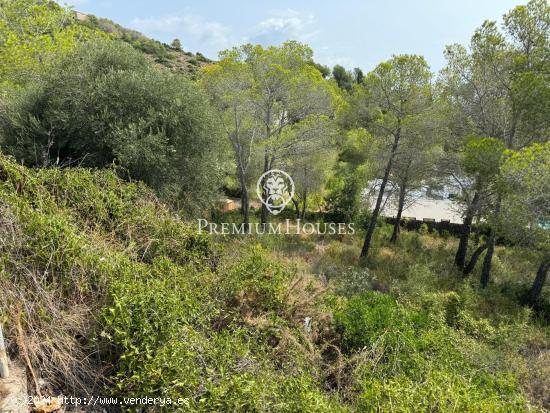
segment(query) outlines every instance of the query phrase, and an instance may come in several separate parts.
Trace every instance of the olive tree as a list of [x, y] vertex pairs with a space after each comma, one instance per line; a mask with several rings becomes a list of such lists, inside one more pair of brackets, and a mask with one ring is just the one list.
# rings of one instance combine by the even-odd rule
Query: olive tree
[[214, 199], [221, 177], [220, 141], [217, 124], [206, 96], [189, 80], [152, 64], [139, 52], [122, 43], [106, 41], [87, 43], [60, 62], [53, 70], [43, 73], [39, 80], [30, 84], [12, 97], [0, 115], [0, 144], [3, 150], [28, 165], [41, 167], [77, 165], [88, 167], [105, 167], [115, 163], [122, 166], [129, 178], [143, 181], [155, 188], [165, 199], [182, 208], [204, 208]]

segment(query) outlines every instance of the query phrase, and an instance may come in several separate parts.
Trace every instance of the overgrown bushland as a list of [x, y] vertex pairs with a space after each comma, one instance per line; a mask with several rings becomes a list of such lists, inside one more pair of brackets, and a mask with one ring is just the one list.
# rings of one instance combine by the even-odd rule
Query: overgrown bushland
[[16, 349], [29, 368], [37, 384], [40, 372], [54, 386], [81, 392], [90, 392], [103, 382], [104, 375], [111, 367], [113, 360], [106, 359], [96, 335], [101, 327], [101, 310], [109, 300], [108, 294], [111, 283], [127, 272], [133, 274], [149, 274], [151, 262], [160, 255], [182, 265], [186, 262], [206, 262], [215, 265], [215, 255], [209, 246], [208, 240], [195, 234], [184, 224], [173, 217], [156, 199], [150, 190], [139, 184], [123, 184], [112, 171], [96, 172], [81, 169], [63, 170], [53, 169], [31, 170], [18, 165], [4, 156], [0, 160], [1, 253], [2, 317], [9, 327], [10, 349]]
[[[226, 240], [217, 244], [175, 216], [143, 184], [122, 182], [113, 171], [94, 171], [83, 169], [28, 169], [3, 156], [0, 160], [0, 253], [1, 321], [6, 325], [11, 355], [21, 359], [29, 372], [31, 391], [46, 394], [93, 394], [183, 398], [182, 411], [336, 412], [341, 411], [529, 411], [530, 400], [543, 400], [545, 377], [534, 377], [525, 366], [545, 361], [531, 356], [549, 343], [544, 330], [535, 328], [530, 313], [495, 287], [478, 294], [468, 282], [443, 271], [443, 260], [452, 254], [452, 242], [432, 235], [404, 234], [399, 244], [387, 249], [379, 238], [374, 241], [376, 253], [366, 269], [356, 261], [359, 237], [333, 241], [323, 238], [273, 237]], [[503, 260], [495, 276], [510, 272], [506, 253], [497, 253]], [[177, 410], [174, 406], [164, 406], [164, 412]]]
[[[350, 237], [337, 241], [313, 236], [301, 241], [301, 248], [293, 242], [275, 241], [271, 238], [262, 241], [276, 256], [285, 256], [289, 244], [295, 257], [291, 262], [313, 272], [325, 282], [327, 291], [324, 295], [335, 317], [336, 341], [340, 354], [332, 359], [332, 364], [341, 366], [337, 371], [327, 369], [326, 383], [338, 389], [339, 397], [361, 411], [451, 411], [456, 408], [461, 411], [526, 411], [528, 404], [549, 407], [545, 389], [549, 384], [547, 372], [550, 365], [548, 355], [550, 333], [543, 314], [532, 312], [520, 299], [529, 286], [537, 252], [517, 247], [497, 246], [493, 281], [486, 291], [479, 291], [477, 276], [466, 278], [450, 264], [458, 241], [445, 235], [404, 232], [396, 245], [386, 246], [391, 233], [391, 227], [382, 225], [374, 240], [373, 254], [364, 266], [357, 259], [360, 246], [358, 238]], [[544, 290], [543, 303], [548, 299], [548, 290]]]
[[304, 281], [271, 260], [260, 247], [253, 247], [236, 261], [221, 260], [218, 249], [167, 210], [144, 185], [123, 182], [111, 171], [94, 172], [82, 169], [28, 169], [3, 156], [0, 160], [1, 226], [1, 318], [6, 325], [10, 351], [24, 361], [32, 378], [31, 391], [46, 394], [98, 394], [188, 397], [189, 410], [217, 410], [306, 411], [313, 405], [317, 411], [336, 411], [338, 407], [333, 396], [321, 390], [319, 367], [311, 340], [301, 330], [301, 307], [313, 305], [304, 291], [311, 291], [313, 281]]
[[397, 302], [395, 297], [377, 292], [368, 292], [351, 298], [337, 314], [337, 325], [342, 334], [343, 348], [354, 356], [350, 359], [354, 370], [352, 388], [357, 394], [357, 407], [361, 411], [376, 405], [380, 411], [486, 411], [497, 412], [524, 411], [526, 403], [525, 397], [518, 389], [518, 381], [513, 372], [502, 366], [495, 371], [491, 371], [495, 366], [490, 359], [472, 357], [472, 353], [491, 352], [483, 343], [471, 339], [461, 331], [452, 328], [456, 321], [457, 295], [453, 293], [427, 301], [429, 308], [421, 309], [408, 308]]

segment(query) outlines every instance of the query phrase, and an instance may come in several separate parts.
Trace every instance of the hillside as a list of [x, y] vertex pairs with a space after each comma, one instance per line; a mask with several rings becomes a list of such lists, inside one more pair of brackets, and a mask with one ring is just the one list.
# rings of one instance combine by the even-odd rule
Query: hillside
[[207, 237], [198, 235], [160, 204], [150, 190], [140, 184], [124, 183], [110, 171], [70, 170], [29, 170], [2, 156], [0, 161], [1, 237], [1, 319], [7, 326], [8, 348], [11, 355], [24, 361], [31, 378], [30, 393], [57, 396], [60, 392], [82, 396], [98, 395], [126, 396], [143, 394], [158, 397], [185, 398], [191, 410], [259, 408], [263, 410], [295, 411], [313, 403], [325, 411], [333, 411], [335, 400], [316, 385], [319, 372], [307, 355], [295, 351], [311, 344], [299, 329], [299, 303], [290, 304], [286, 292], [293, 274], [270, 260], [260, 247], [243, 248], [239, 260], [226, 260]]
[[91, 14], [86, 14], [76, 11], [75, 16], [78, 23], [91, 29], [96, 29], [101, 31], [116, 39], [121, 40], [131, 45], [138, 50], [142, 51], [154, 61], [168, 68], [177, 73], [187, 73], [194, 76], [197, 70], [206, 65], [213, 62], [199, 52], [193, 53], [149, 38], [137, 31], [125, 28], [118, 24], [106, 18], [98, 17]]

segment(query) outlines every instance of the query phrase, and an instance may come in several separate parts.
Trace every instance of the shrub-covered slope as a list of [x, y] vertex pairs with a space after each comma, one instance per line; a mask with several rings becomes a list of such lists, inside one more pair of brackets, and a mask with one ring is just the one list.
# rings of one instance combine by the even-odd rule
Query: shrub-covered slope
[[104, 393], [129, 396], [167, 396], [188, 398], [192, 410], [242, 411], [247, 410], [278, 411], [306, 411], [310, 405], [317, 411], [336, 411], [335, 399], [321, 391], [316, 368], [299, 349], [306, 345], [292, 322], [297, 307], [287, 302], [287, 289], [292, 274], [269, 260], [261, 249], [252, 248], [237, 262], [219, 263], [219, 254], [208, 239], [197, 234], [160, 204], [149, 189], [140, 184], [124, 183], [111, 171], [93, 171], [81, 169], [27, 169], [2, 156], [0, 160], [0, 207], [1, 317], [8, 329], [7, 334], [12, 355], [25, 361], [31, 373], [31, 388], [39, 387], [43, 394], [91, 394]]
[[28, 367], [31, 391], [40, 390], [42, 394], [102, 394], [115, 396], [184, 398], [185, 405], [156, 407], [162, 411], [261, 411], [266, 412], [411, 411], [458, 411], [493, 412], [528, 411], [529, 405], [520, 384], [519, 363], [506, 365], [497, 360], [495, 350], [508, 341], [474, 336], [470, 331], [484, 331], [479, 321], [472, 320], [468, 328], [462, 326], [468, 316], [459, 293], [431, 293], [407, 304], [398, 296], [372, 291], [344, 296], [328, 290], [295, 263], [276, 259], [266, 249], [249, 240], [217, 245], [172, 214], [143, 184], [124, 183], [112, 172], [81, 169], [27, 169], [2, 156], [0, 160], [0, 317], [6, 328], [12, 357], [19, 357]]

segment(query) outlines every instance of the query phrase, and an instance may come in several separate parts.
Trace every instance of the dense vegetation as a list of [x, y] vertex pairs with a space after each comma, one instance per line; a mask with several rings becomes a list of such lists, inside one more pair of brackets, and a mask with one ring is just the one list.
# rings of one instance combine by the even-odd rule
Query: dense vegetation
[[[474, 33], [469, 48], [454, 44], [446, 49], [448, 65], [435, 76], [422, 56], [398, 54], [368, 73], [317, 64], [309, 47], [292, 40], [276, 46], [244, 45], [220, 53], [218, 62], [208, 62], [192, 73], [176, 63], [183, 52], [180, 40], [167, 46], [101, 18], [76, 19], [73, 12], [46, 0], [0, 0], [0, 322], [4, 327], [11, 356], [26, 366], [30, 393], [43, 396], [61, 394], [183, 398], [182, 406], [123, 406], [128, 411], [409, 412], [439, 411], [504, 412], [544, 411], [550, 408], [550, 290], [546, 281], [550, 265], [550, 111], [549, 54], [550, 8], [545, 0], [533, 0], [506, 13], [501, 27], [489, 21]], [[460, 187], [455, 202], [465, 218], [457, 238], [445, 231], [403, 231], [401, 216], [421, 188], [436, 189], [447, 186]], [[247, 224], [297, 217], [303, 221], [356, 223], [356, 235], [263, 235], [214, 236], [196, 231], [196, 217]], [[290, 172], [297, 186], [292, 208], [275, 218], [255, 200], [256, 178], [273, 167]], [[223, 213], [216, 206], [221, 196], [240, 197], [241, 210]], [[398, 214], [391, 226], [382, 217], [386, 202], [394, 203]], [[374, 180], [377, 190], [366, 193]]]
[[[2, 271], [3, 310], [20, 352], [34, 368], [34, 374], [48, 377], [51, 392], [63, 387], [79, 394], [106, 390], [115, 395], [143, 394], [188, 399], [192, 410], [337, 411], [379, 409], [409, 410], [524, 411], [527, 401], [521, 381], [534, 398], [542, 396], [546, 382], [533, 371], [526, 371], [525, 360], [536, 364], [537, 349], [547, 340], [530, 320], [530, 314], [510, 297], [519, 273], [531, 264], [522, 251], [505, 253], [498, 272], [499, 284], [484, 294], [476, 293], [474, 285], [461, 283], [452, 272], [442, 272], [456, 242], [433, 235], [407, 234], [402, 246], [391, 249], [380, 247], [371, 271], [357, 266], [358, 239], [342, 242], [317, 239], [295, 240], [236, 240], [223, 250], [169, 213], [143, 184], [125, 184], [110, 171], [42, 169], [31, 171], [3, 157], [2, 162]], [[321, 271], [329, 278], [328, 288], [310, 274]], [[278, 254], [287, 256], [293, 251], [288, 263], [278, 263]], [[304, 329], [303, 321], [306, 316], [313, 320], [310, 329]], [[377, 242], [382, 243], [388, 232], [384, 229]], [[375, 290], [392, 289], [389, 295]]]
[[78, 47], [69, 58], [60, 60], [59, 64], [26, 85], [24, 90], [15, 97], [0, 119], [5, 136], [3, 143], [5, 150], [29, 166], [72, 165], [76, 164], [89, 167], [105, 167], [115, 162], [121, 165], [131, 178], [143, 181], [175, 202], [192, 196], [194, 200], [186, 205], [208, 202], [216, 191], [222, 168], [218, 166], [221, 145], [217, 142], [218, 132], [207, 99], [188, 79], [151, 66], [143, 56], [126, 45], [113, 42], [89, 42], [83, 47]]

